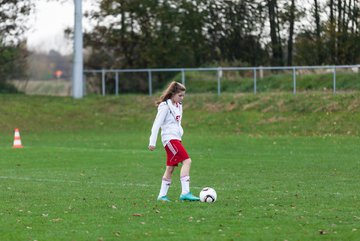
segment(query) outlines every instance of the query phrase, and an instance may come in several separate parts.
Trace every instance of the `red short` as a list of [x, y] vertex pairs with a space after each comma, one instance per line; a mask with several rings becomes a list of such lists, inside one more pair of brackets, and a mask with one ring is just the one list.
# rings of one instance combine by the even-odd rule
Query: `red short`
[[180, 140], [171, 140], [166, 144], [165, 149], [167, 154], [167, 158], [166, 165], [169, 166], [178, 166], [178, 163], [182, 162], [187, 159], [190, 158], [187, 152], [183, 146]]

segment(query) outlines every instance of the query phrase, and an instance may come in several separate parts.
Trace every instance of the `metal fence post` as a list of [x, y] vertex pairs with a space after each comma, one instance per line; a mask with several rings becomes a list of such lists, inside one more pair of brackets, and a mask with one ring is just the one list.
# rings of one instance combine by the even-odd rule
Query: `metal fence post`
[[119, 93], [119, 73], [117, 72], [115, 72], [115, 94], [118, 95]]
[[296, 92], [296, 69], [297, 68], [293, 67], [293, 93], [295, 96]]
[[264, 75], [263, 66], [259, 66], [259, 78], [262, 79], [264, 78]]
[[149, 89], [149, 96], [152, 96], [152, 74], [151, 70], [148, 70], [148, 75]]
[[222, 73], [222, 69], [219, 67], [217, 71], [217, 76], [218, 90], [218, 95], [222, 94], [221, 93], [221, 81]]
[[83, 74], [83, 86], [82, 84], [83, 88], [83, 95], [86, 95], [87, 93], [87, 87], [86, 89], [87, 83], [86, 75], [83, 71], [82, 76]]
[[257, 92], [257, 73], [256, 68], [255, 66], [253, 70], [254, 84], [254, 94], [258, 93]]
[[184, 69], [181, 70], [182, 78], [182, 84], [185, 85], [185, 73]]
[[105, 69], [102, 69], [102, 95], [105, 96], [105, 90], [106, 92], [105, 83], [105, 73], [106, 75]]
[[333, 71], [333, 94], [336, 94], [336, 66], [334, 66]]

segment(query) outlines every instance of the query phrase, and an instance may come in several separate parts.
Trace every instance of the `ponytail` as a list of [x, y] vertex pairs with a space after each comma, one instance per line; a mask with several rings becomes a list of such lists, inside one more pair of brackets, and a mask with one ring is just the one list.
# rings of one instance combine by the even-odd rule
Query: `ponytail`
[[156, 102], [157, 107], [161, 102], [162, 102], [172, 98], [174, 95], [182, 91], [185, 91], [186, 89], [186, 87], [182, 84], [178, 82], [174, 81], [172, 81], [164, 91], [157, 101]]

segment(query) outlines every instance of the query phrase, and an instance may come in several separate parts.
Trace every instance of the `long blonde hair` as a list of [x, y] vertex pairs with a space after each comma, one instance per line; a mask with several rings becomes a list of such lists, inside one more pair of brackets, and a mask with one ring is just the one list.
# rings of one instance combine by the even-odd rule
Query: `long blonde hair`
[[182, 84], [178, 82], [174, 81], [172, 81], [164, 91], [157, 101], [156, 102], [157, 107], [161, 102], [162, 102], [172, 98], [174, 95], [182, 91], [185, 91], [186, 89], [186, 87]]

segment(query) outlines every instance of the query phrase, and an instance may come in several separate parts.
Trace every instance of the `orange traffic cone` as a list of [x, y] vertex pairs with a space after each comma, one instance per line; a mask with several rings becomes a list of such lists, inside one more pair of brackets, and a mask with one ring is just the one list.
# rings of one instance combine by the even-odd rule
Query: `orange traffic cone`
[[15, 129], [14, 137], [13, 148], [23, 148], [22, 143], [21, 145], [21, 141], [20, 134], [18, 128]]

